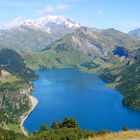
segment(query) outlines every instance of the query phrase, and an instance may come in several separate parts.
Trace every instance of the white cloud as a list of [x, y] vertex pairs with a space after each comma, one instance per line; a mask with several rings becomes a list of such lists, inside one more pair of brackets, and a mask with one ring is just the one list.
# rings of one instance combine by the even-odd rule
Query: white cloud
[[18, 26], [22, 23], [23, 23], [23, 19], [21, 17], [17, 17], [7, 23], [3, 25], [1, 25], [2, 28], [6, 28], [6, 29]]
[[60, 4], [59, 4], [55, 6], [48, 5], [44, 8], [40, 10], [37, 11], [38, 14], [42, 15], [49, 14], [56, 11], [62, 11], [67, 9], [68, 7], [68, 5]]
[[96, 13], [98, 15], [103, 15], [104, 13], [104, 11], [102, 10], [97, 10]]
[[66, 10], [68, 7], [68, 5], [66, 5], [60, 4], [56, 6], [56, 10]]

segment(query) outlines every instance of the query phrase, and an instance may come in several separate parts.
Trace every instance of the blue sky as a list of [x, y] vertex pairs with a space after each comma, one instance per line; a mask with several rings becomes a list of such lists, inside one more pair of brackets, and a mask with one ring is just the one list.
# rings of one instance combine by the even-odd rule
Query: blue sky
[[140, 27], [140, 0], [0, 0], [0, 24], [4, 24], [9, 22], [16, 21], [22, 18], [23, 19], [34, 19], [38, 18], [42, 16], [53, 15], [60, 15], [66, 17], [66, 18], [70, 18], [77, 22], [87, 26], [98, 28], [115, 28], [122, 31], [127, 32], [132, 29]]

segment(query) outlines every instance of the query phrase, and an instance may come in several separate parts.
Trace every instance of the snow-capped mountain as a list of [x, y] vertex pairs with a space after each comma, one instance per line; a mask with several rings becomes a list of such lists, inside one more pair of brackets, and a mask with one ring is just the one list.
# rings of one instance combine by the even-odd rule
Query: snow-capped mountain
[[4, 25], [6, 26], [1, 27], [1, 29], [7, 29], [5, 30], [9, 29], [8, 30], [15, 28], [13, 29], [21, 27], [22, 28], [24, 26], [31, 28], [35, 28], [43, 30], [47, 32], [48, 33], [54, 33], [63, 32], [61, 31], [65, 32], [65, 31], [81, 27], [81, 25], [69, 19], [65, 19], [65, 18], [61, 16], [57, 16], [47, 15], [49, 16], [39, 18], [34, 20], [27, 20], [23, 21], [23, 20], [19, 18], [15, 19], [8, 24]]
[[[29, 49], [32, 50], [36, 51], [37, 50], [42, 50], [42, 49], [56, 41], [61, 39], [66, 35], [74, 32], [76, 29], [81, 27], [81, 25], [76, 23], [73, 21], [69, 19], [65, 19], [64, 17], [60, 16], [50, 16], [49, 14], [49, 16], [38, 18], [40, 19], [31, 20], [27, 20], [23, 21], [20, 17], [16, 19], [15, 19], [8, 24], [7, 24], [0, 29], [0, 41], [3, 41], [12, 40], [13, 44], [12, 46], [19, 46], [19, 48]], [[6, 45], [7, 49], [9, 46], [9, 42], [7, 47]]]
[[48, 33], [56, 33], [64, 31], [62, 32], [64, 32], [71, 29], [79, 28], [80, 26], [80, 24], [78, 24], [69, 19], [65, 19], [64, 17], [58, 16], [52, 16], [50, 15], [46, 17], [42, 17], [38, 19], [34, 20], [27, 20], [21, 25], [24, 25], [37, 28], [41, 29], [47, 32]]
[[62, 44], [59, 46], [68, 46], [73, 47], [79, 50], [85, 54], [93, 57], [98, 56], [105, 56], [110, 52], [112, 52], [118, 45], [121, 49], [123, 47], [130, 48], [134, 47], [133, 48], [137, 47], [140, 41], [135, 40], [135, 38], [133, 38], [127, 34], [125, 34], [114, 29], [99, 30], [97, 29], [85, 27], [69, 19], [65, 19], [64, 17], [58, 16], [49, 16], [45, 17], [42, 17], [38, 19], [34, 20], [29, 20], [23, 21], [19, 18], [14, 20], [14, 23], [11, 22], [11, 26], [7, 26], [10, 28], [0, 30], [0, 48], [11, 48], [15, 50], [20, 49], [18, 50], [31, 51], [39, 51], [50, 48], [52, 46], [56, 43], [56, 42]]
[[75, 27], [80, 27], [80, 24], [78, 24], [73, 21], [69, 19], [65, 19], [64, 17], [60, 16], [53, 16], [49, 15], [46, 17], [42, 17], [36, 20], [35, 22], [36, 24], [45, 26], [49, 23], [54, 23], [60, 25], [58, 24], [62, 24], [70, 28], [72, 27], [77, 28]]

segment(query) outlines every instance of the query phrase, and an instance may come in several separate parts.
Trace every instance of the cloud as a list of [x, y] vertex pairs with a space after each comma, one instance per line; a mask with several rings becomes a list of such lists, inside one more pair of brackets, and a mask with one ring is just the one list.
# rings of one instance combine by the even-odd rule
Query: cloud
[[102, 10], [97, 10], [96, 13], [98, 15], [103, 15], [104, 13], [104, 11]]
[[40, 10], [37, 11], [37, 13], [41, 15], [50, 14], [56, 11], [62, 11], [67, 9], [68, 7], [68, 5], [60, 4], [59, 4], [55, 6], [48, 5], [44, 8]]
[[7, 23], [1, 26], [2, 27], [7, 29], [18, 26], [22, 23], [23, 23], [23, 19], [21, 17], [17, 17]]
[[56, 10], [66, 10], [68, 7], [68, 5], [66, 5], [60, 4], [56, 6]]

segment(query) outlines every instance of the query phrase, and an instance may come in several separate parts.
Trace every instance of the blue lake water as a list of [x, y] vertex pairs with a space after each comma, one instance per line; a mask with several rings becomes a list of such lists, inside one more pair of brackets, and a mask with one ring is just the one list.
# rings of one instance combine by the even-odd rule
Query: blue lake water
[[33, 96], [37, 98], [39, 102], [37, 106], [34, 110], [25, 121], [24, 126], [28, 131], [32, 132], [35, 130], [39, 130], [42, 123], [46, 123], [49, 127], [53, 120], [61, 120], [65, 117], [74, 117], [77, 121], [81, 128], [92, 130], [99, 130], [103, 129], [117, 131], [121, 129], [125, 124], [131, 129], [140, 129], [140, 112], [133, 111], [128, 109], [122, 105], [122, 101], [123, 97], [119, 92], [113, 89], [105, 87], [106, 83], [101, 80], [97, 75], [83, 73], [75, 69], [59, 69], [61, 70], [55, 69], [57, 70], [44, 70], [36, 71], [36, 74], [39, 75], [39, 79], [34, 81], [33, 80], [34, 88]]

